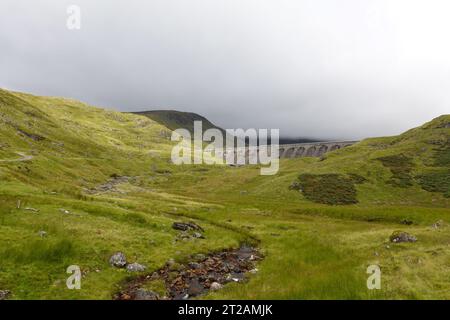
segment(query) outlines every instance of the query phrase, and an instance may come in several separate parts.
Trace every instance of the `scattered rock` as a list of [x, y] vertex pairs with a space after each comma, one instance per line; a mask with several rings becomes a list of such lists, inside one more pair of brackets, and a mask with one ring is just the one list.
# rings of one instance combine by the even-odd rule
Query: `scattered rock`
[[118, 252], [111, 256], [111, 257], [109, 261], [110, 264], [115, 267], [119, 268], [123, 268], [125, 267], [127, 263], [125, 255], [121, 252]]
[[61, 208], [60, 207], [59, 211], [64, 214], [70, 214], [72, 213], [68, 210]]
[[188, 241], [192, 239], [204, 239], [204, 235], [200, 232], [204, 232], [204, 229], [198, 225], [192, 222], [186, 222], [188, 223], [180, 222], [174, 222], [172, 226], [173, 229], [182, 231], [177, 235], [175, 241]]
[[6, 290], [0, 290], [0, 300], [4, 300], [10, 295], [10, 291]]
[[146, 266], [140, 264], [135, 262], [136, 263], [128, 264], [126, 267], [127, 271], [130, 272], [142, 272], [146, 270]]
[[201, 268], [201, 264], [200, 264], [196, 262], [191, 262], [188, 264], [189, 268], [196, 270], [194, 269], [199, 269]]
[[408, 242], [416, 242], [417, 240], [417, 238], [405, 232], [399, 231], [394, 231], [392, 235], [390, 237], [390, 241], [395, 243]]
[[403, 219], [401, 222], [401, 224], [408, 225], [412, 225], [413, 223], [414, 222], [408, 219]]
[[203, 285], [201, 285], [197, 278], [194, 278], [190, 281], [188, 291], [189, 296], [196, 296], [202, 294], [205, 289]]
[[205, 239], [204, 238], [204, 237], [201, 233], [197, 232], [195, 232], [191, 235], [195, 238]]
[[159, 300], [159, 295], [156, 293], [152, 291], [140, 288], [135, 291], [132, 297], [135, 300]]
[[436, 221], [433, 225], [432, 223], [432, 228], [437, 229], [443, 226], [444, 223], [443, 220], [440, 220]]
[[205, 260], [207, 258], [206, 255], [202, 254], [196, 254], [194, 257], [195, 260], [200, 261]]
[[43, 238], [47, 236], [47, 232], [42, 230], [41, 229], [38, 233], [39, 236]]
[[173, 229], [178, 230], [184, 231], [191, 230], [204, 232], [204, 229], [198, 225], [192, 222], [185, 223], [181, 222], [174, 222], [172, 226]]
[[289, 186], [289, 190], [300, 190], [301, 188], [301, 184], [299, 182], [295, 181]]
[[229, 274], [226, 279], [228, 281], [240, 282], [244, 280], [245, 278], [245, 277], [244, 273], [236, 272]]
[[39, 209], [32, 208], [30, 207], [26, 207], [24, 210], [35, 212], [39, 212]]
[[118, 191], [116, 187], [120, 184], [129, 182], [132, 178], [127, 176], [120, 176], [117, 174], [112, 174], [110, 179], [106, 182], [103, 184], [99, 185], [94, 188], [87, 191], [87, 193], [91, 194], [95, 194], [109, 192], [116, 192]]
[[223, 285], [217, 282], [213, 282], [212, 284], [211, 282], [210, 289], [210, 290], [217, 291], [215, 290], [219, 290], [223, 288]]

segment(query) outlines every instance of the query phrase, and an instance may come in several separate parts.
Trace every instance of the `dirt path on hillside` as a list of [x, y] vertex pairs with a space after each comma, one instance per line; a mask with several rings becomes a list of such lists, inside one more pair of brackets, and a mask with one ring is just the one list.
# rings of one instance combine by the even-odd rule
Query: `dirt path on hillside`
[[32, 160], [35, 157], [31, 155], [26, 155], [26, 154], [21, 152], [15, 152], [22, 157], [18, 159], [14, 159], [0, 160], [0, 162], [20, 162]]

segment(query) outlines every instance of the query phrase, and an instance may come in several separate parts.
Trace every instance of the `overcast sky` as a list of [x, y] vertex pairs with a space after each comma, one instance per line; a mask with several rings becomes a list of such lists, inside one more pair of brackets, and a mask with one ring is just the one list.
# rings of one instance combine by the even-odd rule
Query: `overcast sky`
[[[124, 111], [139, 111], [153, 109], [173, 109], [200, 113], [223, 128], [280, 128], [282, 135], [324, 138], [349, 139], [396, 134], [450, 111], [450, 1], [446, 0], [193, 0], [84, 0], [0, 0], [0, 87], [37, 94], [71, 97], [92, 104]], [[67, 7], [73, 3], [81, 8], [81, 30], [70, 30], [66, 27]]]

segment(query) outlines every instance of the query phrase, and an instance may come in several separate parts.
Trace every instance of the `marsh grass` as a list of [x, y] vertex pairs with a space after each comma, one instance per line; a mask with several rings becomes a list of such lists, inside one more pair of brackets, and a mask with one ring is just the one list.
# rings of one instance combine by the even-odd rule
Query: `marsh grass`
[[52, 241], [47, 239], [40, 239], [31, 241], [25, 245], [18, 247], [9, 248], [4, 250], [1, 256], [7, 259], [11, 259], [17, 263], [24, 264], [39, 262], [44, 263], [60, 263], [74, 256], [75, 254], [75, 246], [73, 241], [68, 239], [61, 239], [56, 241]]

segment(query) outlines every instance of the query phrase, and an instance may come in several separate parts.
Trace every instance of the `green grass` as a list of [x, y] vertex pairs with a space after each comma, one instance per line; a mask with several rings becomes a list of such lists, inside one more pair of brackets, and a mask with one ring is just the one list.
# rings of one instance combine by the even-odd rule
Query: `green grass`
[[[450, 299], [450, 282], [448, 272], [450, 233], [450, 198], [446, 197], [448, 190], [448, 141], [450, 116], [443, 116], [399, 136], [368, 139], [353, 146], [329, 153], [322, 161], [314, 158], [281, 159], [279, 173], [274, 176], [260, 176], [259, 166], [240, 167], [192, 165], [175, 166], [170, 163], [170, 130], [145, 117], [96, 108], [70, 99], [42, 97], [0, 90], [0, 290], [11, 290], [11, 299], [110, 299], [130, 273], [109, 266], [108, 259], [115, 251], [123, 251], [130, 262], [144, 263], [150, 272], [159, 269], [171, 258], [181, 262], [189, 261], [191, 255], [235, 247], [244, 242], [259, 246], [265, 258], [258, 265], [259, 271], [243, 284], [230, 284], [220, 291], [208, 294], [204, 299]], [[171, 228], [173, 221], [193, 220], [205, 228], [205, 239], [175, 241], [178, 232]], [[80, 265], [83, 273], [82, 290], [68, 290], [65, 284], [67, 266]], [[373, 291], [366, 288], [366, 268], [372, 264], [380, 265], [382, 272], [382, 290]], [[120, 175], [130, 177], [129, 182], [118, 184], [109, 192], [94, 194], [89, 191]], [[396, 230], [402, 230], [417, 237], [417, 243], [391, 244], [388, 237]], [[30, 160], [19, 162], [1, 161], [21, 158], [16, 152], [34, 156]], [[161, 284], [155, 283], [153, 289], [163, 290]], [[39, 237], [39, 231], [46, 231], [47, 237]], [[438, 229], [431, 225], [442, 220]], [[63, 214], [60, 209], [68, 210], [71, 214]], [[293, 180], [298, 183], [290, 190]]]

